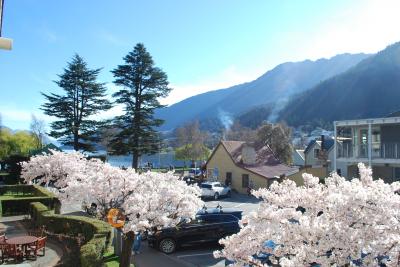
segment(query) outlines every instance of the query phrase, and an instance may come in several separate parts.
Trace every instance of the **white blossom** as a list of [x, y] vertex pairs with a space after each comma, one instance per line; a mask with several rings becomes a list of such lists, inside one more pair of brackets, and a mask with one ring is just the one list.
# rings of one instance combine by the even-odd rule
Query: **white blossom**
[[[260, 189], [254, 192], [255, 196], [263, 198], [257, 211], [244, 217], [241, 231], [220, 241], [224, 248], [214, 254], [218, 257], [224, 257], [235, 262], [232, 266], [268, 266], [253, 256], [262, 252], [273, 254], [268, 258], [281, 266], [308, 266], [312, 263], [316, 263], [322, 266], [337, 266], [354, 265], [353, 260], [358, 260], [362, 258], [362, 266], [378, 266], [378, 259], [384, 259], [387, 266], [399, 266], [400, 254], [400, 196], [395, 192], [400, 188], [398, 182], [391, 184], [385, 183], [381, 180], [372, 180], [372, 170], [359, 163], [360, 178], [349, 181], [335, 174], [325, 179], [325, 184], [320, 183], [319, 179], [308, 174], [303, 175], [305, 186], [297, 187], [293, 181], [286, 180], [281, 183], [275, 183], [268, 189]], [[273, 241], [277, 246], [273, 249], [264, 246], [266, 241]]]
[[160, 173], [148, 172], [141, 174], [136, 173], [134, 169], [125, 170], [115, 167], [96, 159], [87, 160], [81, 153], [77, 152], [69, 154], [51, 150], [51, 154], [32, 157], [30, 161], [22, 163], [22, 176], [26, 182], [35, 182], [48, 185], [51, 181], [59, 189], [58, 194], [64, 203], [72, 201], [95, 203], [99, 206], [103, 219], [110, 208], [120, 208], [126, 216], [127, 220], [123, 232], [151, 230], [157, 228], [176, 225], [182, 218], [193, 218], [203, 204], [200, 198], [201, 192], [198, 186], [189, 186], [171, 173]]

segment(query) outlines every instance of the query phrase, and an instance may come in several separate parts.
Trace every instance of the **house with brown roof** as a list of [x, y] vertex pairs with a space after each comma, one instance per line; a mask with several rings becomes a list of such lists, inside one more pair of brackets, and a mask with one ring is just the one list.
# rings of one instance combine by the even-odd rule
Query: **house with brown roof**
[[221, 141], [214, 150], [206, 163], [207, 171], [207, 179], [217, 181], [230, 186], [240, 193], [246, 193], [248, 187], [255, 189], [266, 187], [267, 189], [273, 182], [287, 178], [296, 177], [298, 180], [299, 172], [299, 168], [285, 165], [278, 160], [268, 146], [256, 149], [251, 145], [240, 141]]

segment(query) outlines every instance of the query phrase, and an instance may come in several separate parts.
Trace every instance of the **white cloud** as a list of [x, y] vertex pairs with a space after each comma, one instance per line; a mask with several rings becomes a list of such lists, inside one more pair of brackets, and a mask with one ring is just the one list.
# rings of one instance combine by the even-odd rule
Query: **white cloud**
[[173, 89], [167, 98], [161, 99], [161, 103], [166, 105], [170, 105], [177, 102], [194, 95], [203, 93], [209, 91], [218, 89], [222, 89], [239, 84], [251, 81], [257, 78], [266, 71], [261, 69], [255, 70], [243, 71], [234, 66], [230, 66], [215, 75], [208, 77], [200, 77], [196, 79], [193, 83], [179, 83], [169, 85]]

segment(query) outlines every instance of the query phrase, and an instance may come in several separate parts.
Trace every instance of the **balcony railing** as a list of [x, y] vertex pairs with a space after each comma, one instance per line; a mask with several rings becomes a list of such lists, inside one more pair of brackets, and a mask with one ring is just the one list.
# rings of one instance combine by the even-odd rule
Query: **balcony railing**
[[[372, 143], [372, 154], [371, 158], [390, 159], [400, 159], [400, 143]], [[353, 145], [352, 143], [343, 143], [338, 146], [338, 158], [369, 158], [368, 153], [368, 144]]]

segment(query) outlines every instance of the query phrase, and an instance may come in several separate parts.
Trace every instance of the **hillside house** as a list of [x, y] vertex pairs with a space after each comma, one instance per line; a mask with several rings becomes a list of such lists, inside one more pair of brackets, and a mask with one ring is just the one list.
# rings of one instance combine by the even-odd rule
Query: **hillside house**
[[338, 121], [334, 121], [334, 129], [335, 137], [339, 141], [335, 147], [334, 168], [343, 176], [349, 178], [358, 177], [358, 172], [357, 163], [362, 162], [372, 167], [374, 178], [381, 178], [387, 182], [400, 181], [400, 115], [394, 113], [395, 117], [365, 119]]
[[255, 189], [266, 187], [268, 188], [273, 182], [292, 177], [297, 179], [299, 174], [299, 169], [296, 167], [291, 167], [281, 163], [273, 154], [270, 148], [265, 146], [257, 150], [251, 145], [240, 141], [221, 141], [214, 150], [206, 163], [207, 171], [207, 179], [218, 181], [224, 184], [229, 185], [234, 189], [240, 193], [246, 193], [248, 187]]
[[334, 139], [324, 135], [322, 135], [321, 138], [312, 140], [308, 145], [304, 151], [305, 157], [305, 165], [314, 168], [322, 168], [322, 167], [326, 168], [326, 172], [329, 173], [334, 170], [333, 166], [334, 156]]
[[304, 166], [305, 164], [305, 157], [304, 150], [297, 149], [293, 149], [292, 156], [293, 165], [296, 166]]

